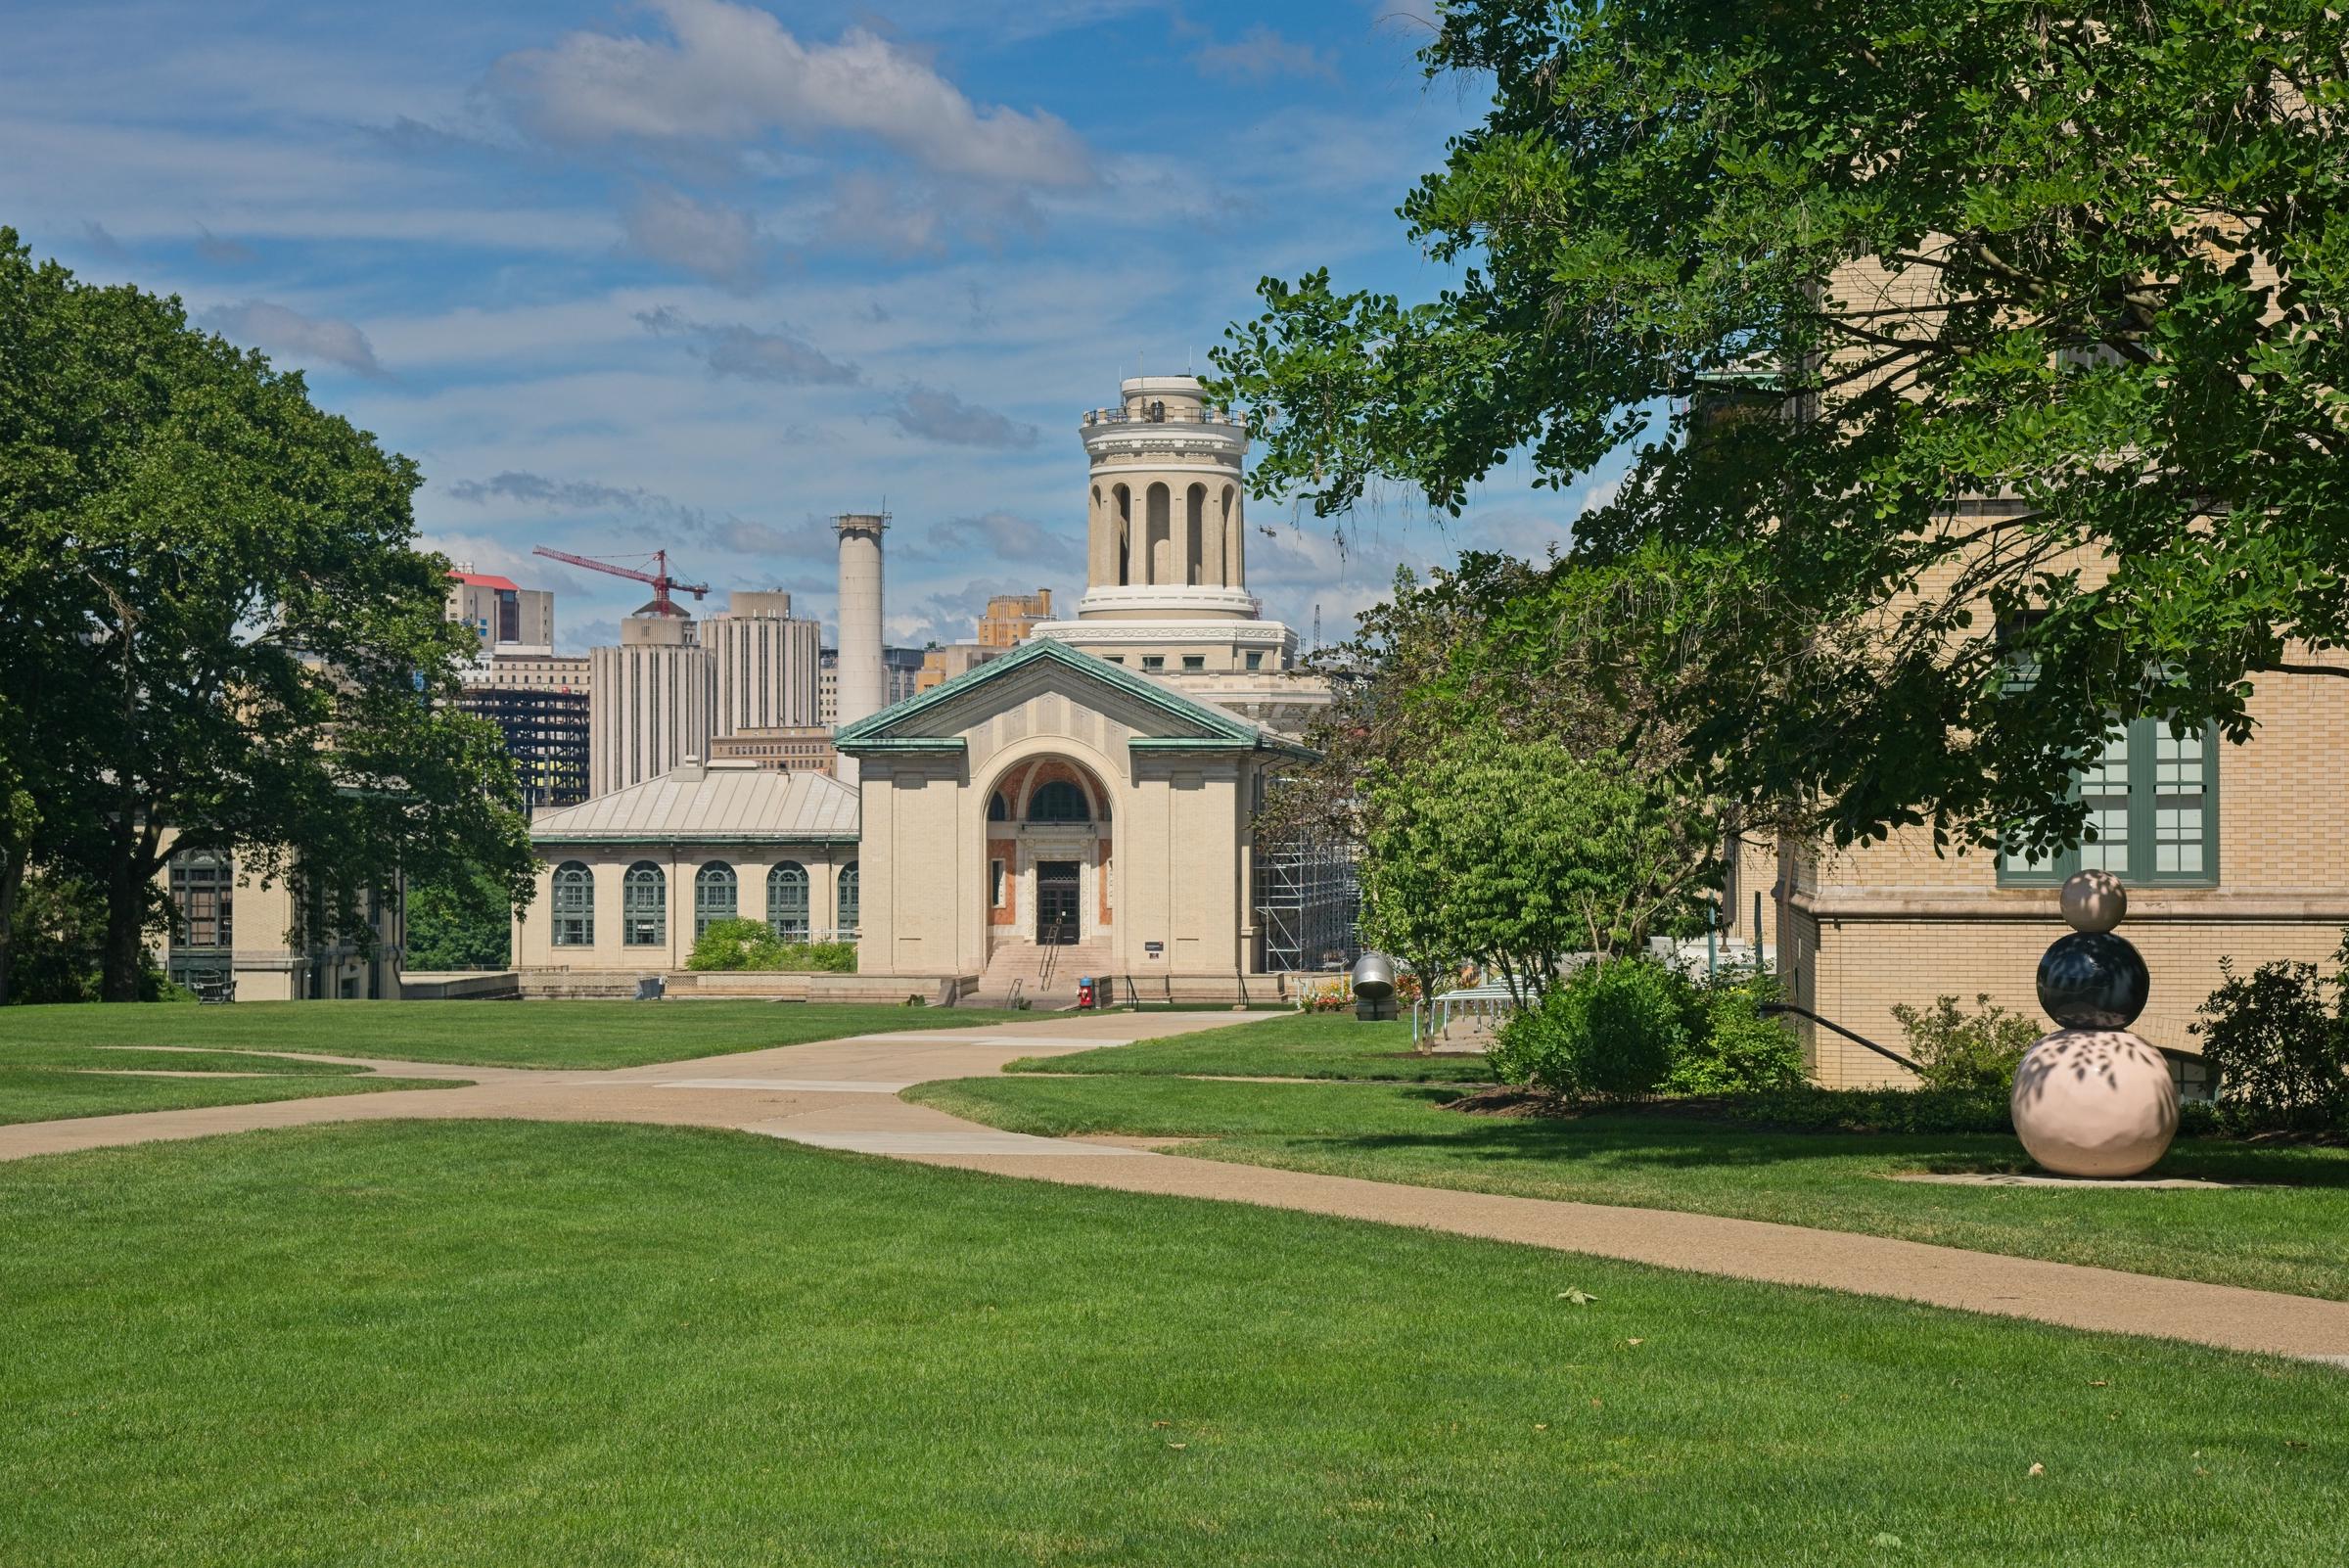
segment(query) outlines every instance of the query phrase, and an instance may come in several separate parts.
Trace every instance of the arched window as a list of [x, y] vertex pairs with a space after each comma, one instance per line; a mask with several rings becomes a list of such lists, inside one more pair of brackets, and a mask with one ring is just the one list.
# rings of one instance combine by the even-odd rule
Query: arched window
[[1068, 780], [1053, 780], [1039, 787], [1030, 799], [1027, 815], [1028, 821], [1038, 823], [1061, 822], [1085, 822], [1091, 820], [1091, 808], [1083, 791]]
[[771, 932], [779, 941], [806, 942], [809, 933], [809, 879], [806, 868], [798, 862], [783, 862], [771, 868], [767, 880], [767, 917]]
[[705, 864], [697, 873], [695, 881], [694, 934], [697, 943], [712, 921], [734, 919], [737, 912], [737, 876], [732, 867], [725, 862], [714, 861]]
[[839, 940], [851, 940], [856, 936], [859, 923], [859, 897], [858, 862], [851, 861], [842, 868], [839, 876], [837, 898], [837, 936]]
[[573, 859], [558, 866], [552, 875], [550, 895], [553, 945], [557, 946], [591, 946], [594, 942], [593, 874], [584, 863]]
[[233, 864], [230, 856], [207, 851], [190, 851], [171, 856], [169, 881], [174, 909], [173, 946], [184, 948], [229, 948], [233, 946]]
[[988, 820], [991, 822], [1008, 821], [1010, 812], [1004, 797], [999, 790], [990, 794], [988, 810]]
[[622, 899], [622, 943], [630, 946], [657, 946], [666, 945], [666, 878], [661, 867], [651, 861], [638, 861], [623, 874]]

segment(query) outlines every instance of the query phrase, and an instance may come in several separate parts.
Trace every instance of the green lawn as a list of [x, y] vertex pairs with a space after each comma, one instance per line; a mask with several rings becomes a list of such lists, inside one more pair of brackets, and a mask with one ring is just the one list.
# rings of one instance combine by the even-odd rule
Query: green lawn
[[1895, 1171], [2027, 1170], [2028, 1161], [2012, 1136], [1771, 1133], [1628, 1113], [1560, 1121], [1471, 1117], [1440, 1108], [1454, 1087], [1370, 1084], [1248, 1084], [1170, 1078], [1053, 1078], [1042, 1075], [921, 1084], [907, 1096], [990, 1125], [1048, 1135], [1093, 1132], [1208, 1136], [1184, 1155], [1417, 1184], [1715, 1214], [1892, 1236], [1958, 1247], [2349, 1300], [2349, 1148], [2256, 1148], [2217, 1141], [2181, 1141], [2161, 1167], [2162, 1174], [2299, 1185], [2225, 1190], [2104, 1190], [1962, 1187], [1885, 1180]]
[[67, 1005], [0, 1009], [0, 1064], [19, 1051], [93, 1045], [162, 1045], [301, 1051], [468, 1065], [561, 1068], [624, 1067], [884, 1032], [1036, 1021], [1036, 1014], [967, 1008], [920, 1008], [892, 1005], [679, 1000], [657, 1003], [607, 1001], [461, 1002], [320, 1001], [228, 1005]]
[[2336, 1371], [1251, 1208], [1088, 1191], [834, 1155], [738, 1134], [603, 1126], [412, 1123], [286, 1130], [0, 1166], [0, 1561], [56, 1568], [269, 1568], [273, 1565], [1407, 1564], [2268, 1564], [2333, 1560], [2349, 1464], [2349, 1380]]
[[1494, 1076], [1482, 1056], [1420, 1056], [1411, 1050], [1408, 1022], [1361, 1022], [1350, 1014], [1289, 1013], [1224, 1029], [1012, 1064], [1011, 1071], [1056, 1074], [1220, 1075], [1490, 1084]]
[[192, 1079], [102, 1076], [69, 1069], [0, 1067], [0, 1125], [408, 1089], [457, 1087], [459, 1081], [400, 1079], [362, 1073], [272, 1074], [254, 1078]]

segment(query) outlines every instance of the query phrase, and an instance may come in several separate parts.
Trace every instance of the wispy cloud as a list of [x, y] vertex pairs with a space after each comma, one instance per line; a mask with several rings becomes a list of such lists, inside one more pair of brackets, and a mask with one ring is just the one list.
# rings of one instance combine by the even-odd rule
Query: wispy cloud
[[526, 471], [504, 471], [486, 479], [458, 481], [446, 486], [446, 493], [454, 500], [477, 505], [516, 505], [550, 513], [568, 512], [652, 522], [704, 544], [738, 555], [800, 556], [822, 553], [831, 546], [831, 537], [820, 524], [777, 525], [713, 512], [639, 486], [622, 486], [591, 480], [560, 479]]
[[258, 254], [253, 248], [232, 239], [220, 239], [207, 227], [198, 224], [198, 235], [193, 248], [200, 259], [216, 266], [234, 268], [248, 267], [258, 260]]
[[853, 366], [834, 359], [791, 330], [760, 331], [739, 323], [706, 323], [685, 318], [668, 306], [636, 314], [636, 318], [650, 333], [686, 339], [689, 349], [704, 360], [712, 374], [791, 385], [844, 385], [857, 383], [861, 373]]
[[889, 416], [903, 432], [924, 439], [950, 444], [1004, 449], [1028, 448], [1036, 444], [1038, 433], [1035, 426], [1010, 419], [999, 412], [967, 403], [951, 392], [917, 384], [907, 388], [888, 410]]
[[1220, 41], [1208, 29], [1186, 23], [1178, 16], [1175, 26], [1177, 36], [1198, 39], [1187, 59], [1203, 74], [1234, 81], [1261, 83], [1285, 75], [1338, 80], [1336, 62], [1333, 54], [1286, 37], [1264, 23], [1253, 24], [1230, 41]]
[[256, 346], [272, 355], [311, 363], [328, 363], [375, 380], [388, 377], [365, 334], [350, 322], [332, 318], [312, 317], [264, 300], [250, 300], [241, 303], [218, 306], [202, 313], [200, 324], [239, 345]]
[[648, 185], [640, 189], [623, 215], [624, 249], [630, 254], [700, 276], [736, 293], [753, 293], [764, 278], [763, 245], [753, 216], [739, 209], [701, 201], [667, 186]]

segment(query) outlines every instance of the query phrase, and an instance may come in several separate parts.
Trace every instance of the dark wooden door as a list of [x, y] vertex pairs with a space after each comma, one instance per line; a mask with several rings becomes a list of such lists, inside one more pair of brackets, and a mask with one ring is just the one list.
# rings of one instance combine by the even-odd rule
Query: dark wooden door
[[1038, 861], [1036, 868], [1037, 892], [1036, 940], [1042, 945], [1075, 945], [1080, 939], [1080, 867], [1076, 861]]

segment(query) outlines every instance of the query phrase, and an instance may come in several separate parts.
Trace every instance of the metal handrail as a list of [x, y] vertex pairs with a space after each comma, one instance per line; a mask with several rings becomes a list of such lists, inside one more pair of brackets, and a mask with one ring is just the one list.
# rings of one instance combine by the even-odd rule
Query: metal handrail
[[1763, 1003], [1757, 1010], [1764, 1015], [1791, 1014], [1807, 1019], [1922, 1077], [1924, 1070], [1919, 1063], [1795, 1003]]

